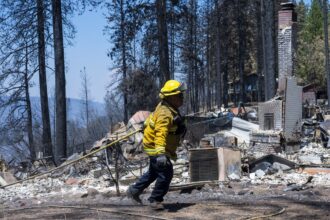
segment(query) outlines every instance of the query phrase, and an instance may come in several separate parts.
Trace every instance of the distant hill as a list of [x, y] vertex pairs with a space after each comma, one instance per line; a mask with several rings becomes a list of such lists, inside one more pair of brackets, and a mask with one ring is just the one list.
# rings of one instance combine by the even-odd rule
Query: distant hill
[[[80, 121], [82, 116], [83, 109], [85, 108], [83, 100], [79, 99], [74, 99], [71, 98], [67, 99], [67, 107], [68, 119], [71, 120]], [[106, 114], [105, 108], [105, 104], [103, 103], [93, 101], [89, 101], [89, 108], [92, 113], [98, 116], [105, 116]]]
[[[26, 155], [21, 153], [28, 151], [25, 145], [19, 145], [19, 144], [14, 147], [9, 145], [5, 143], [0, 143], [0, 159], [3, 158], [8, 162], [14, 159], [16, 161], [20, 161], [26, 157]], [[83, 100], [77, 99], [67, 98], [67, 121], [75, 121], [82, 125], [83, 122], [82, 111], [84, 107]], [[99, 102], [89, 101], [89, 108], [91, 112], [91, 116], [105, 116], [106, 114], [105, 108], [105, 104]], [[40, 97], [31, 97], [31, 103], [32, 109], [34, 116], [34, 123], [36, 123], [36, 119], [41, 120], [41, 116]], [[54, 113], [55, 112], [54, 107], [54, 100], [49, 99], [49, 106], [50, 112], [51, 124], [53, 123]], [[0, 121], [5, 119], [6, 115], [9, 110], [6, 110], [0, 117]]]
[[[80, 99], [68, 98], [67, 99], [67, 120], [82, 122], [82, 113], [84, 110], [84, 101]], [[93, 101], [89, 101], [89, 109], [91, 113], [97, 116], [105, 116], [106, 114], [105, 108], [105, 104], [103, 103]], [[31, 99], [32, 111], [37, 115], [41, 116], [40, 98], [38, 97], [31, 97]], [[55, 111], [54, 106], [54, 100], [50, 99], [49, 100], [50, 115], [53, 116]]]
[[[81, 122], [82, 120], [82, 113], [84, 110], [84, 101], [80, 99], [67, 98], [67, 120]], [[106, 114], [105, 108], [105, 104], [103, 103], [93, 101], [89, 101], [89, 109], [91, 113], [91, 115], [98, 116], [105, 116]], [[34, 119], [39, 118], [41, 119], [40, 97], [31, 97], [31, 104], [32, 108], [33, 116]], [[50, 118], [54, 117], [55, 108], [54, 105], [54, 101], [53, 99], [49, 99], [48, 104], [49, 104]], [[0, 122], [4, 120], [9, 113], [9, 109], [4, 110], [6, 111], [2, 111], [1, 110], [2, 114], [0, 117]], [[6, 98], [2, 97], [3, 101]]]

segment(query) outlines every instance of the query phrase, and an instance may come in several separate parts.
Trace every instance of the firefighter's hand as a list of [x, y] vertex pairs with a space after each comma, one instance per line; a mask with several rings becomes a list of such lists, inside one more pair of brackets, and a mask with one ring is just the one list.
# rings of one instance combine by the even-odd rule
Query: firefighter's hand
[[183, 123], [177, 126], [179, 127], [177, 128], [176, 133], [178, 135], [183, 135], [184, 137], [185, 132], [186, 134], [187, 129], [185, 124]]
[[168, 162], [168, 157], [167, 159], [166, 155], [160, 155], [156, 158], [156, 162], [157, 166], [161, 168], [161, 167], [165, 167], [166, 166]]

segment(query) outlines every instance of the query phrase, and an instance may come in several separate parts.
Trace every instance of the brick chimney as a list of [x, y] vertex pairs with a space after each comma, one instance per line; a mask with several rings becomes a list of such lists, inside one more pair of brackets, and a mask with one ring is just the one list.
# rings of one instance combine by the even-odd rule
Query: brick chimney
[[[294, 56], [296, 48], [296, 27], [297, 15], [294, 9], [295, 5], [291, 2], [287, 2], [285, 3], [281, 3], [281, 8], [278, 13], [278, 65], [279, 77], [280, 83], [282, 78], [287, 77], [293, 76], [294, 72]], [[281, 91], [281, 86], [279, 83], [279, 88]]]
[[282, 132], [285, 139], [286, 145], [286, 150], [290, 150], [290, 144], [294, 145], [300, 141], [300, 137], [302, 113], [302, 87], [297, 85], [296, 79], [294, 76], [294, 57], [296, 45], [296, 26], [297, 16], [294, 10], [294, 4], [291, 2], [281, 3], [281, 8], [278, 13], [278, 55], [279, 81], [277, 95], [281, 97], [272, 99], [264, 103], [259, 103], [258, 109], [259, 125], [261, 129], [270, 130], [276, 130]]

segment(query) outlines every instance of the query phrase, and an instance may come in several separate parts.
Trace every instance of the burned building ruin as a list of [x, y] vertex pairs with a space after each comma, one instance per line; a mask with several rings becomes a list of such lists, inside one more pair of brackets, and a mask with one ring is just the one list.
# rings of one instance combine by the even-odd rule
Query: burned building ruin
[[259, 108], [259, 124], [261, 130], [273, 130], [281, 132], [285, 139], [286, 143], [294, 143], [300, 140], [299, 134], [301, 129], [302, 109], [302, 87], [297, 85], [297, 81], [294, 75], [294, 68], [296, 41], [296, 27], [297, 17], [295, 12], [293, 3], [282, 3], [278, 15], [278, 60], [279, 58], [278, 67], [278, 87], [276, 96], [270, 100], [263, 103], [259, 103], [258, 110]]

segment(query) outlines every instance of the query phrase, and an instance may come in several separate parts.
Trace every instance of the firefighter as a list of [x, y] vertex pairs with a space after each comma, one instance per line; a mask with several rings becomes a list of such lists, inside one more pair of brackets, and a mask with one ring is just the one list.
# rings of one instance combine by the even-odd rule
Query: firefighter
[[156, 210], [161, 210], [165, 208], [162, 206], [163, 198], [168, 191], [173, 175], [173, 167], [170, 159], [175, 160], [177, 159], [176, 150], [186, 131], [184, 119], [181, 115], [178, 108], [183, 105], [183, 93], [186, 89], [185, 85], [175, 80], [169, 80], [164, 85], [159, 94], [161, 100], [153, 113], [152, 112], [145, 122], [143, 145], [144, 151], [149, 155], [149, 168], [147, 172], [143, 174], [137, 182], [129, 187], [127, 191], [127, 196], [140, 203], [142, 202], [139, 196], [148, 186], [156, 180], [155, 186], [148, 200], [150, 207]]

